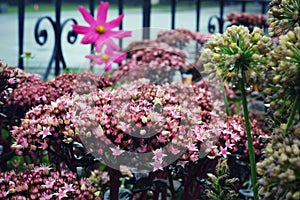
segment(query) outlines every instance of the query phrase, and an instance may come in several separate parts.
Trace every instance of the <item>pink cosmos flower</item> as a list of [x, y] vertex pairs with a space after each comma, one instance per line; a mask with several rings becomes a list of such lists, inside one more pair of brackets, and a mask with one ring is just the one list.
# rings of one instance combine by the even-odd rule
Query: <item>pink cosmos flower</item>
[[99, 65], [105, 65], [104, 69], [106, 72], [110, 70], [112, 66], [112, 63], [116, 63], [120, 64], [126, 57], [127, 56], [126, 53], [114, 53], [111, 48], [109, 48], [107, 47], [104, 53], [98, 54], [91, 54], [86, 56], [86, 58], [90, 59], [92, 61], [91, 64], [92, 66], [96, 64]]
[[82, 26], [76, 24], [72, 25], [74, 33], [83, 34], [85, 35], [81, 41], [82, 44], [94, 44], [97, 51], [101, 50], [103, 45], [106, 44], [110, 48], [114, 50], [118, 50], [121, 48], [113, 42], [112, 38], [122, 38], [131, 36], [131, 31], [123, 31], [119, 30], [117, 31], [113, 29], [119, 26], [125, 14], [123, 14], [116, 18], [106, 23], [109, 4], [108, 2], [103, 2], [101, 1], [98, 8], [96, 20], [83, 6], [79, 6], [78, 9], [81, 13], [84, 19], [90, 26]]

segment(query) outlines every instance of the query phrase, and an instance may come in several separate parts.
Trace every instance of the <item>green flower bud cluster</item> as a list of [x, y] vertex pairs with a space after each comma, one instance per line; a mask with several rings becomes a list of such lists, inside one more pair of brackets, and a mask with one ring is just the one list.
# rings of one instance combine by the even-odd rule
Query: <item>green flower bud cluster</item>
[[262, 176], [258, 181], [260, 189], [259, 188], [259, 193], [262, 199], [274, 199], [275, 196], [277, 200], [278, 199], [282, 199], [286, 200], [291, 199], [300, 199], [300, 134], [299, 136], [300, 128], [300, 122], [297, 126], [292, 126], [289, 130], [288, 134], [284, 138], [283, 134], [285, 130], [281, 128], [274, 129], [274, 134], [273, 141], [266, 146], [265, 151], [265, 158], [261, 162], [257, 163], [257, 173]]
[[207, 196], [209, 199], [216, 200], [222, 199], [223, 200], [232, 200], [237, 199], [238, 195], [237, 190], [236, 192], [235, 187], [239, 180], [236, 178], [230, 178], [230, 173], [229, 168], [227, 164], [227, 160], [225, 159], [219, 159], [216, 167], [216, 171], [215, 174], [209, 173], [207, 173], [208, 179], [208, 187], [209, 187], [206, 191]]
[[[276, 47], [269, 54], [265, 79], [264, 93], [266, 97], [265, 101], [267, 106], [269, 106], [273, 118], [275, 122], [282, 123], [286, 123], [293, 109], [295, 110], [294, 123], [299, 117], [299, 113], [297, 113], [300, 104], [294, 105], [296, 100], [300, 98], [300, 54], [300, 27], [296, 27], [294, 30], [290, 31], [286, 34], [279, 37], [278, 43]], [[296, 108], [292, 107], [296, 106]]]
[[299, 17], [300, 7], [299, 0], [273, 0], [270, 4], [269, 3], [270, 9], [268, 12], [268, 20], [270, 24], [268, 31], [270, 36], [272, 37], [276, 37], [286, 33], [291, 30], [296, 26], [299, 26]]
[[237, 82], [241, 77], [241, 71], [245, 72], [247, 78], [246, 82], [252, 84], [256, 83], [259, 77], [258, 72], [262, 71], [266, 53], [272, 48], [273, 44], [272, 40], [264, 35], [264, 31], [259, 28], [255, 28], [251, 34], [247, 27], [234, 25], [228, 28], [227, 28], [224, 34], [213, 34], [206, 44], [204, 49], [198, 61], [204, 65], [204, 72], [208, 74], [211, 79], [215, 79], [218, 75], [225, 81], [230, 81]]

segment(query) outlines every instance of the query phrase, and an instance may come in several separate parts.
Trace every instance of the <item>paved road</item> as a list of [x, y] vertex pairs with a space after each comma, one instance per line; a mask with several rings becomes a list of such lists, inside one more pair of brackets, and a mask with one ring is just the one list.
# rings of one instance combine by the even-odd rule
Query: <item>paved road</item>
[[[40, 68], [45, 68], [48, 64], [54, 45], [54, 34], [49, 22], [45, 20], [42, 25], [42, 28], [48, 29], [48, 40], [44, 46], [40, 46], [35, 42], [34, 35], [34, 27], [39, 17], [44, 16], [51, 16], [54, 20], [54, 13], [29, 13], [25, 15], [24, 51], [31, 51], [35, 58], [29, 61], [29, 66], [32, 66]], [[1, 26], [0, 33], [0, 58], [10, 65], [17, 66], [18, 62], [18, 18], [17, 14], [0, 14], [0, 22]], [[62, 40], [62, 46], [64, 55], [66, 62], [69, 67], [79, 67], [86, 66], [89, 62], [83, 57], [89, 53], [90, 47], [86, 45], [81, 45], [78, 40], [74, 45], [71, 45], [66, 42], [66, 36], [68, 28], [72, 28], [70, 23], [69, 26], [63, 31]], [[140, 8], [135, 10], [125, 10], [125, 17], [123, 21], [124, 30], [133, 30], [133, 37], [124, 40], [124, 47], [131, 41], [137, 40], [141, 40], [142, 11]], [[170, 29], [171, 25], [171, 13], [164, 11], [153, 11], [151, 17], [151, 37], [154, 38], [159, 30]], [[196, 24], [196, 14], [194, 10], [189, 11], [177, 11], [176, 16], [176, 27], [189, 29], [195, 32]], [[213, 8], [205, 8], [201, 9], [201, 13], [200, 32], [204, 33], [208, 33], [207, 26], [210, 16], [219, 14], [219, 7]], [[78, 11], [74, 11], [70, 12], [62, 12], [62, 22], [68, 18], [75, 18], [79, 24], [86, 24]], [[231, 12], [240, 10], [240, 6], [228, 6], [225, 10], [225, 16]], [[109, 10], [108, 19], [112, 19], [118, 16], [117, 10]], [[248, 7], [248, 12], [260, 12], [260, 7]], [[83, 38], [79, 36], [79, 39]]]

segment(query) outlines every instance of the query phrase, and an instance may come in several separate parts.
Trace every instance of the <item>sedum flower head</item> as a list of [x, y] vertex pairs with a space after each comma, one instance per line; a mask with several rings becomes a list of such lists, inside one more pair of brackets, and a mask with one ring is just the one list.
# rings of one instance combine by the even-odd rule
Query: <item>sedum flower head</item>
[[[34, 167], [29, 167], [25, 171], [19, 172], [12, 171], [0, 172], [1, 179], [0, 182], [0, 198], [3, 199], [70, 199], [102, 199], [94, 194], [99, 192], [92, 186], [88, 180], [82, 178], [78, 179], [74, 173], [65, 170], [61, 170], [61, 172], [55, 171], [51, 168], [46, 166], [38, 166]], [[81, 186], [85, 185], [85, 187]]]

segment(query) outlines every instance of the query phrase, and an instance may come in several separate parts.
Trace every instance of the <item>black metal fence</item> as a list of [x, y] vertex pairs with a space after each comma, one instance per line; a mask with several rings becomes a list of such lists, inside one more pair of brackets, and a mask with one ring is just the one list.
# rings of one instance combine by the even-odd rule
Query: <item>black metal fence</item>
[[[75, 19], [71, 18], [61, 21], [61, 12], [62, 0], [52, 0], [55, 10], [55, 20], [48, 16], [44, 16], [39, 18], [36, 24], [34, 33], [36, 42], [40, 45], [44, 45], [47, 40], [48, 35], [47, 30], [44, 29], [40, 30], [40, 25], [42, 21], [47, 20], [50, 22], [55, 34], [55, 43], [49, 63], [44, 76], [44, 79], [46, 79], [53, 65], [55, 69], [55, 75], [59, 75], [61, 68], [66, 69], [66, 62], [65, 62], [61, 46], [62, 36], [61, 38], [62, 31], [67, 23], [78, 23]], [[218, 32], [223, 32], [225, 19], [224, 11], [229, 3], [239, 4], [241, 7], [239, 12], [246, 12], [247, 4], [255, 2], [260, 5], [257, 12], [264, 14], [266, 13], [270, 0], [233, 0], [229, 1], [225, 0], [196, 0], [192, 1], [195, 5], [196, 21], [195, 31], [199, 31], [200, 27], [200, 18], [202, 2], [214, 1], [219, 7], [219, 14], [211, 16], [208, 23], [208, 32], [215, 33], [218, 29]], [[19, 41], [19, 56], [24, 53], [23, 47], [24, 41], [24, 27], [25, 5], [25, 0], [18, 0], [18, 19], [19, 31], [18, 35]], [[142, 28], [151, 27], [151, 0], [142, 0], [142, 13], [143, 17]], [[176, 11], [178, 0], [169, 0], [170, 2], [171, 20], [171, 29], [175, 29]], [[71, 44], [75, 43], [77, 35], [70, 30], [67, 37], [67, 42]], [[118, 10], [119, 14], [122, 14], [124, 9], [124, 0], [117, 0]], [[88, 0], [89, 9], [91, 14], [94, 15], [95, 5], [95, 0]], [[18, 63], [19, 68], [23, 69], [24, 67], [23, 58], [20, 56]], [[144, 39], [149, 38], [149, 29], [144, 29], [143, 36]], [[123, 30], [123, 25], [121, 22], [119, 29]]]

